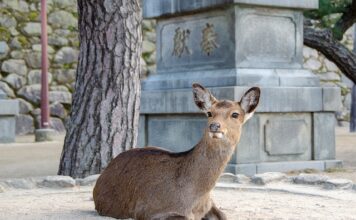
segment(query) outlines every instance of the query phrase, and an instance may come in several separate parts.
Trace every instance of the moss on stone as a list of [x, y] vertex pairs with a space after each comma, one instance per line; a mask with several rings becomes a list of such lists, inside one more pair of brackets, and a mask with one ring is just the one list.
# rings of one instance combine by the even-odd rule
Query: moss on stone
[[10, 37], [11, 39], [11, 34], [10, 32], [6, 27], [0, 26], [0, 40], [3, 41], [9, 41]]
[[39, 12], [35, 11], [32, 11], [28, 13], [28, 17], [30, 21], [37, 21], [39, 16]]
[[30, 43], [29, 42], [25, 36], [20, 35], [19, 37], [18, 35], [18, 40], [23, 48], [27, 48], [30, 47]]

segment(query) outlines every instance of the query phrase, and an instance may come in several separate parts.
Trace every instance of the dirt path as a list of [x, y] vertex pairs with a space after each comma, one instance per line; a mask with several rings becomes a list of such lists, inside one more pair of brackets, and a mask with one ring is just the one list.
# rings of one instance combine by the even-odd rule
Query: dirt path
[[[305, 219], [341, 220], [356, 219], [356, 191], [351, 191], [333, 190], [327, 191], [315, 187], [286, 184], [269, 186], [269, 188], [250, 185], [244, 186], [239, 186], [235, 189], [219, 188], [214, 190], [213, 196], [216, 203], [227, 215], [229, 219], [237, 220], [242, 219]], [[100, 216], [95, 212], [91, 194], [91, 187], [79, 187], [71, 189], [59, 189], [57, 190], [51, 189], [17, 190], [0, 193], [0, 220], [6, 220], [16, 219], [27, 220], [77, 220], [112, 219]]]

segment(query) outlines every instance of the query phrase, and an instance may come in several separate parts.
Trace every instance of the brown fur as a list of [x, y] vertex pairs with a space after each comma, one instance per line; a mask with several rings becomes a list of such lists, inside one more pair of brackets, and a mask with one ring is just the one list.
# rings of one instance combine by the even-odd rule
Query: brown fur
[[[93, 192], [95, 207], [99, 214], [116, 218], [133, 218], [139, 220], [168, 219], [183, 219], [190, 220], [211, 219], [226, 219], [225, 215], [215, 206], [210, 197], [210, 193], [229, 160], [240, 138], [241, 128], [244, 121], [244, 111], [237, 102], [220, 102], [212, 97], [212, 103], [207, 103], [208, 109], [214, 116], [209, 118], [209, 123], [214, 122], [220, 123], [224, 138], [220, 139], [210, 137], [208, 128], [206, 129], [203, 137], [197, 145], [188, 151], [180, 153], [173, 153], [156, 147], [136, 148], [122, 153], [112, 160], [109, 165], [103, 172], [97, 182]], [[239, 112], [239, 119], [230, 118], [231, 112]], [[199, 106], [202, 100], [196, 100], [196, 104], [203, 110], [207, 106]], [[207, 90], [200, 85], [198, 89], [206, 94]], [[216, 106], [223, 106], [223, 109]], [[226, 105], [231, 105], [228, 109]]]

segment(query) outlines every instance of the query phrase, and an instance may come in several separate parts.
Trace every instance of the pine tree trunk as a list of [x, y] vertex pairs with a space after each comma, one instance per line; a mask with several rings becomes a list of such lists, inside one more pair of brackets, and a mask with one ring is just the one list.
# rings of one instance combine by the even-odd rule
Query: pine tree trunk
[[101, 172], [116, 155], [135, 146], [138, 132], [138, 127], [140, 96], [140, 60], [142, 36], [141, 31], [141, 14], [139, 0], [78, 0], [80, 53], [71, 113], [67, 126], [67, 130], [58, 174], [76, 177], [83, 177]]

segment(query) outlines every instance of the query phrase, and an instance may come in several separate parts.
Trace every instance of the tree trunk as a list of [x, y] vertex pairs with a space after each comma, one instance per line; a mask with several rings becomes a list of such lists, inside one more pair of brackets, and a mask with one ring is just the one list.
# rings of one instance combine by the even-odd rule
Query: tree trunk
[[80, 49], [79, 60], [76, 76], [75, 90], [73, 96], [72, 107], [59, 168], [58, 174], [67, 175], [78, 178], [100, 173], [117, 154], [135, 146], [138, 132], [138, 128], [140, 96], [140, 61], [142, 37], [141, 32], [141, 14], [139, 0], [78, 0], [79, 30]]

